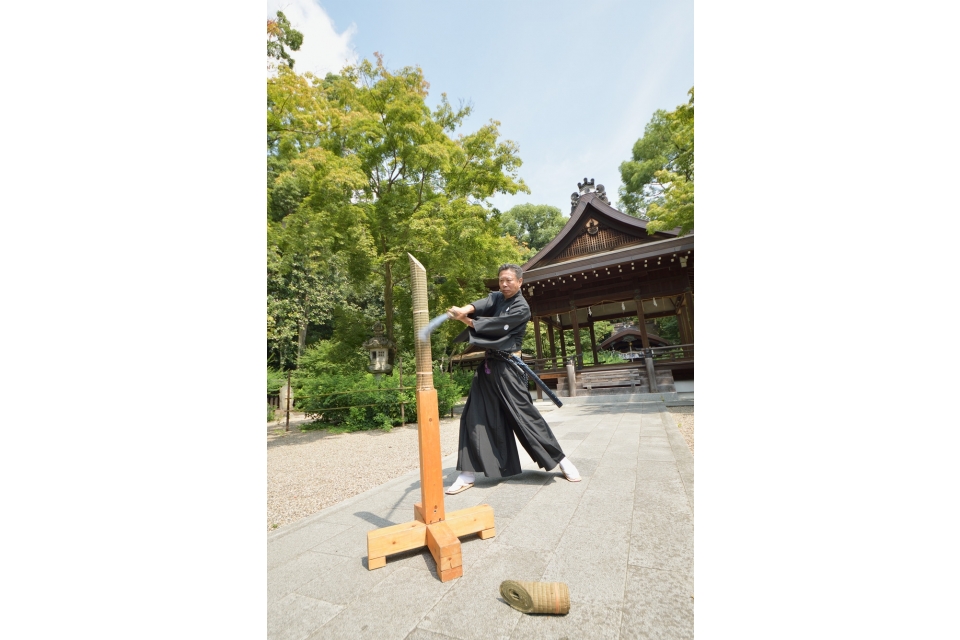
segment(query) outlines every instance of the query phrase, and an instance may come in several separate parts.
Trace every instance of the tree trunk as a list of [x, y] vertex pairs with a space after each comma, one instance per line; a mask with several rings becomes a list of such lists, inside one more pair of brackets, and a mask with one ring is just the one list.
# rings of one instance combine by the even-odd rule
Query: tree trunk
[[[384, 285], [384, 304], [386, 320], [386, 328], [387, 338], [397, 344], [394, 335], [394, 323], [393, 292], [392, 263], [388, 261], [385, 262]], [[388, 350], [388, 361], [390, 365], [394, 365], [396, 348]]]
[[298, 340], [297, 359], [298, 361], [304, 350], [307, 331], [307, 322], [303, 321], [299, 326], [298, 336]]

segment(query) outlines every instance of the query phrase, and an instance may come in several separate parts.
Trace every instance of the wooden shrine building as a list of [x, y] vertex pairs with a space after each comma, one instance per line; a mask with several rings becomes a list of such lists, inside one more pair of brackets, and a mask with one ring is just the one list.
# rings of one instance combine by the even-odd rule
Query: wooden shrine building
[[[652, 357], [658, 370], [669, 367], [679, 379], [693, 380], [694, 307], [694, 235], [677, 236], [678, 229], [648, 234], [646, 221], [622, 213], [610, 205], [602, 185], [594, 189], [594, 180], [583, 180], [577, 193], [572, 194], [572, 209], [568, 222], [554, 239], [523, 265], [523, 293], [530, 305], [536, 341], [536, 364], [544, 379], [559, 378], [566, 362], [572, 359], [578, 372], [585, 369], [642, 367], [642, 363], [600, 365], [593, 323], [602, 320], [617, 320], [635, 323], [639, 340], [633, 347]], [[665, 347], [650, 343], [646, 321], [669, 315], [677, 315], [681, 345]], [[575, 353], [567, 353], [563, 334], [573, 330]], [[497, 280], [484, 281], [491, 290], [497, 290]], [[546, 325], [546, 341], [541, 336], [541, 325]]]

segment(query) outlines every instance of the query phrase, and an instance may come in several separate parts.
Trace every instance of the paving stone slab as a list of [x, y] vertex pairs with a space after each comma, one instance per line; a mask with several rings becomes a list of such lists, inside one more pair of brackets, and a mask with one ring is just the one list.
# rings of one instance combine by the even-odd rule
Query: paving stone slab
[[462, 640], [486, 640], [494, 638], [509, 638], [522, 614], [507, 604], [500, 595], [499, 588], [503, 580], [520, 580], [539, 581], [552, 554], [516, 548], [501, 543], [490, 553], [486, 555], [482, 564], [464, 572], [463, 577], [455, 581], [455, 585], [426, 616], [418, 626], [426, 630], [453, 636]]
[[332, 537], [348, 529], [348, 525], [318, 521], [283, 532], [283, 535], [273, 537], [268, 539], [267, 551], [268, 561], [268, 570], [275, 568], [323, 541]]
[[578, 539], [575, 545], [563, 545], [558, 548], [543, 575], [542, 580], [546, 582], [563, 582], [567, 584], [571, 594], [571, 602], [576, 598], [577, 602], [601, 605], [620, 606], [623, 600], [625, 576], [628, 565], [625, 559], [628, 553], [628, 542], [611, 538], [600, 541], [593, 539], [587, 542]]
[[641, 427], [640, 433], [641, 437], [666, 437], [666, 431], [664, 427], [660, 426], [648, 426], [644, 425], [646, 426]]
[[675, 462], [675, 458], [672, 449], [668, 446], [659, 446], [655, 444], [645, 444], [641, 439], [641, 444], [637, 451], [638, 461], [664, 461]]
[[639, 423], [633, 424], [626, 424], [622, 423], [616, 428], [615, 437], [624, 435], [628, 435], [634, 438], [638, 437], [640, 435], [643, 428]]
[[406, 636], [405, 640], [457, 640], [454, 636], [439, 633], [427, 630], [417, 627]]
[[589, 489], [592, 491], [601, 491], [614, 492], [620, 497], [626, 496], [634, 492], [636, 485], [636, 470], [611, 467], [606, 467], [597, 470], [589, 481]]
[[424, 572], [402, 566], [364, 594], [362, 598], [355, 600], [310, 636], [311, 640], [353, 638], [358, 639], [401, 640], [411, 633], [424, 616], [457, 581], [440, 582], [438, 578], [426, 576]]
[[298, 594], [340, 605], [349, 605], [379, 584], [400, 568], [388, 560], [386, 566], [370, 571], [367, 567], [366, 558], [354, 557], [356, 558], [345, 558], [344, 562], [330, 569], [296, 589]]
[[569, 451], [565, 450], [565, 453], [577, 464], [582, 459], [593, 459], [599, 461], [606, 452], [609, 447], [609, 440], [602, 443], [588, 443], [585, 441], [574, 449]]
[[585, 475], [581, 471], [581, 480], [577, 482], [568, 481], [563, 475], [557, 476], [552, 483], [539, 492], [536, 497], [540, 500], [548, 502], [562, 502], [577, 501], [584, 491], [588, 489], [592, 474], [589, 476]]
[[267, 576], [268, 592], [268, 605], [281, 599], [301, 586], [323, 574], [330, 569], [347, 562], [348, 558], [341, 556], [306, 551], [283, 564], [269, 571]]
[[591, 435], [591, 431], [582, 431], [576, 430], [555, 429], [554, 431], [558, 438], [562, 437], [569, 440], [573, 440], [582, 441]]
[[677, 478], [670, 481], [639, 485], [634, 496], [634, 506], [636, 510], [666, 516], [677, 514], [685, 518], [691, 516], [689, 502], [682, 481]]
[[569, 494], [566, 500], [540, 499], [541, 491], [512, 521], [513, 525], [510, 530], [497, 536], [502, 543], [513, 547], [549, 551], [554, 549], [567, 527], [573, 514], [577, 510], [579, 493]]
[[494, 521], [504, 518], [509, 518], [512, 520], [533, 498], [535, 492], [527, 492], [523, 493], [517, 492], [496, 492], [486, 497], [485, 503], [493, 507], [493, 515]]
[[626, 450], [617, 450], [611, 447], [604, 455], [600, 462], [599, 468], [608, 468], [610, 467], [628, 469], [635, 469], [639, 460], [638, 455], [638, 450], [634, 448]]
[[628, 543], [631, 538], [630, 532], [634, 518], [634, 507], [630, 500], [609, 492], [588, 490], [581, 499], [577, 509], [557, 549], [559, 551], [578, 553], [577, 549], [584, 546], [597, 547], [612, 541]]
[[361, 521], [358, 524], [316, 545], [312, 550], [316, 552], [342, 556], [350, 558], [365, 558], [367, 554], [367, 532], [387, 526], [378, 522]]
[[675, 460], [659, 461], [643, 460], [638, 463], [636, 470], [637, 475], [638, 487], [645, 485], [661, 482], [672, 482], [681, 479]]
[[522, 616], [511, 637], [514, 640], [555, 640], [559, 638], [600, 640], [605, 639], [615, 640], [619, 637], [622, 617], [620, 606], [585, 602], [571, 593], [571, 603], [569, 613], [563, 616], [553, 615], [537, 615], [527, 614]]
[[302, 640], [335, 616], [341, 611], [343, 607], [319, 600], [302, 596], [294, 593], [289, 595], [268, 607], [267, 619], [268, 640]]
[[686, 640], [694, 638], [694, 605], [692, 580], [673, 572], [646, 568], [630, 567], [627, 577], [620, 637], [626, 639]]
[[557, 546], [554, 557], [544, 575], [544, 581], [566, 581], [571, 588], [571, 598], [575, 590], [580, 600], [609, 605], [618, 604], [622, 598], [625, 574], [630, 548], [631, 537], [629, 531], [633, 516], [631, 503], [611, 496], [608, 492], [586, 491], [577, 511]]
[[684, 574], [692, 571], [694, 552], [693, 520], [691, 514], [682, 512], [666, 513], [644, 511], [638, 508], [635, 512], [631, 533], [630, 555], [629, 564], [637, 566], [676, 572]]

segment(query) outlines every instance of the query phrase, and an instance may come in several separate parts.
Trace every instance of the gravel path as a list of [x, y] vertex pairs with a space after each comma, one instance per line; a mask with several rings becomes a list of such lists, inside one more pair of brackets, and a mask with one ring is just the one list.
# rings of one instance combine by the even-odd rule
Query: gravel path
[[[379, 430], [337, 434], [321, 431], [299, 432], [295, 414], [291, 414], [291, 431], [285, 434], [282, 424], [268, 426], [267, 445], [267, 530], [271, 531], [279, 527], [299, 520], [345, 499], [373, 488], [420, 467], [416, 423], [394, 428], [389, 432]], [[456, 452], [459, 430], [459, 415], [454, 418], [441, 418], [440, 423], [441, 455], [446, 456]]]
[[[267, 531], [292, 523], [348, 498], [361, 493], [418, 468], [419, 456], [416, 424], [393, 428], [389, 433], [379, 430], [337, 434], [321, 431], [300, 432], [297, 425], [303, 422], [302, 416], [291, 414], [291, 432], [285, 434], [282, 423], [268, 425], [267, 446], [268, 498], [267, 507]], [[459, 430], [459, 415], [453, 418], [442, 418], [440, 422], [441, 455], [446, 456], [456, 452]], [[669, 407], [687, 444], [693, 453], [693, 431], [694, 407]]]
[[694, 406], [682, 406], [680, 407], [668, 407], [676, 422], [680, 432], [689, 447], [692, 455], [694, 452]]

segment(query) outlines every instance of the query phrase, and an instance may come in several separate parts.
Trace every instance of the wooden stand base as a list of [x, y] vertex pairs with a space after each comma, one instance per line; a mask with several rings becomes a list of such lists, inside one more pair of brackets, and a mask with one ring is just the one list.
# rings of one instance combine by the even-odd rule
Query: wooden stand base
[[489, 505], [481, 505], [448, 513], [445, 520], [425, 524], [421, 504], [417, 503], [414, 508], [415, 521], [370, 531], [367, 535], [368, 569], [372, 570], [386, 565], [386, 556], [424, 547], [428, 547], [436, 563], [439, 577], [442, 582], [462, 576], [462, 558], [459, 537], [475, 533], [482, 539], [487, 539], [496, 535], [493, 508]]

